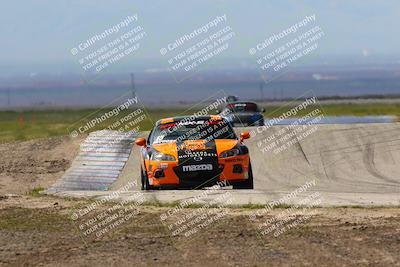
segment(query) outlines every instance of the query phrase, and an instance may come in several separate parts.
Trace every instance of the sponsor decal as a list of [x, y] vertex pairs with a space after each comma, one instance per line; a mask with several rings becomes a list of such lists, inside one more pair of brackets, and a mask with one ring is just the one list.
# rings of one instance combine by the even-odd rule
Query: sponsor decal
[[189, 141], [184, 141], [184, 143], [178, 145], [177, 148], [179, 150], [188, 150], [193, 151], [204, 150], [208, 147], [206, 147], [206, 142], [203, 140], [191, 140]]
[[199, 156], [195, 156], [193, 159], [196, 161], [201, 161], [203, 158]]
[[235, 158], [231, 159], [226, 159], [225, 162], [241, 162], [244, 160], [241, 158]]
[[167, 169], [168, 167], [168, 163], [160, 163], [159, 167], [162, 169]]
[[203, 120], [197, 120], [195, 121], [182, 121], [177, 124], [179, 126], [195, 125], [201, 125], [205, 123], [205, 121]]
[[204, 157], [217, 157], [217, 154], [213, 152], [203, 151], [186, 151], [189, 153], [185, 154], [187, 153], [178, 156], [179, 160], [180, 159], [192, 158], [197, 161], [195, 158], [197, 157], [201, 157], [199, 158], [204, 159]]
[[213, 170], [213, 165], [211, 164], [201, 164], [197, 165], [191, 165], [183, 166], [183, 171], [185, 172], [196, 171], [209, 170]]

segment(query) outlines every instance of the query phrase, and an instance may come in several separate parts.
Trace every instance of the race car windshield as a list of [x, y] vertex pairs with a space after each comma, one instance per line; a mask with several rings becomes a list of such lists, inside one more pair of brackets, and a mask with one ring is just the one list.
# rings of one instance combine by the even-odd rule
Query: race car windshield
[[258, 110], [258, 108], [256, 104], [252, 103], [239, 103], [237, 104], [230, 104], [226, 107], [232, 112], [257, 112]]
[[237, 139], [237, 138], [231, 126], [227, 122], [223, 121], [208, 121], [192, 121], [184, 123], [176, 122], [178, 123], [171, 123], [159, 125], [154, 129], [151, 135], [149, 140], [151, 144], [156, 143], [162, 143], [177, 142], [187, 140], [209, 140], [209, 141], [217, 139]]

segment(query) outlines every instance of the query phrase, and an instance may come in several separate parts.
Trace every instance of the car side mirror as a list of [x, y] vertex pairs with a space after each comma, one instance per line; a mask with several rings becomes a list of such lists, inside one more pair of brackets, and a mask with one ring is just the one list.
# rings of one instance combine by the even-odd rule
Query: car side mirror
[[142, 147], [146, 147], [146, 139], [144, 138], [138, 138], [135, 140], [135, 144]]
[[243, 131], [240, 135], [240, 141], [242, 141], [246, 139], [249, 139], [250, 137], [250, 133], [246, 131], [244, 133]]

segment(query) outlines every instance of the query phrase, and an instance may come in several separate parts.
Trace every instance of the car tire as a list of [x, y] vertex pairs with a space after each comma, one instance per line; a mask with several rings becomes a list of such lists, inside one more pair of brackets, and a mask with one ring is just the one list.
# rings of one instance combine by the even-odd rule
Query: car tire
[[144, 191], [151, 190], [152, 188], [149, 183], [147, 175], [147, 173], [143, 171], [142, 167], [141, 170], [141, 190], [146, 190]]
[[233, 189], [254, 189], [254, 187], [253, 176], [251, 163], [249, 164], [248, 179], [242, 182], [237, 183], [233, 184]]

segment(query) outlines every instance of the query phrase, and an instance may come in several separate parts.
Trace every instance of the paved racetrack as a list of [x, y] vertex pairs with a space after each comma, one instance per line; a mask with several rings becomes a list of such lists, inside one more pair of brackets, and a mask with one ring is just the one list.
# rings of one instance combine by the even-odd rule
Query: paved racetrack
[[[253, 127], [235, 129], [239, 132], [247, 130], [251, 132], [253, 137], [245, 141], [250, 151], [255, 183], [255, 190], [231, 190], [234, 200], [233, 204], [264, 204], [272, 200], [276, 200], [298, 188], [308, 182], [315, 182], [314, 186], [309, 187], [306, 192], [302, 193], [286, 202], [296, 203], [300, 196], [304, 196], [313, 192], [319, 192], [322, 197], [322, 206], [341, 205], [400, 205], [400, 123], [382, 123], [380, 124], [361, 124], [296, 126], [290, 129], [283, 126], [273, 126], [262, 132]], [[116, 189], [131, 181], [135, 180], [139, 183], [139, 149], [135, 146], [118, 180], [113, 184], [112, 189]], [[169, 202], [192, 197], [200, 192], [197, 190], [175, 190], [171, 191], [157, 191], [146, 193], [149, 201], [156, 200], [162, 202]], [[104, 195], [104, 192], [74, 191], [76, 192], [59, 193], [80, 196]], [[286, 139], [285, 143], [288, 147], [279, 151], [272, 147], [271, 142]], [[129, 197], [129, 192], [121, 194], [122, 198]], [[308, 135], [302, 138], [308, 130]], [[269, 142], [263, 141], [269, 137]], [[265, 148], [269, 143], [270, 149]]]

